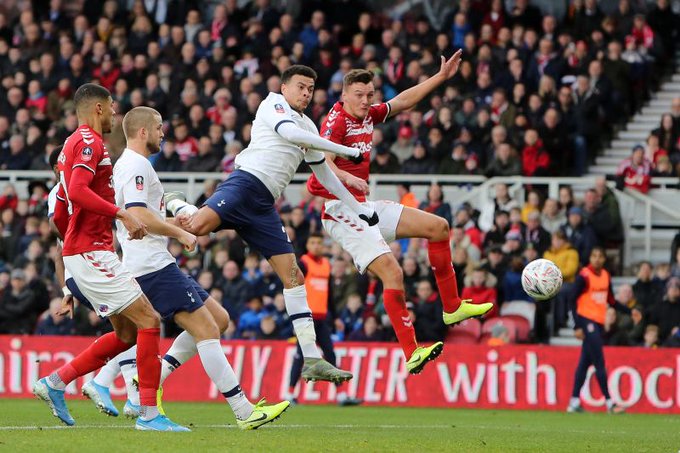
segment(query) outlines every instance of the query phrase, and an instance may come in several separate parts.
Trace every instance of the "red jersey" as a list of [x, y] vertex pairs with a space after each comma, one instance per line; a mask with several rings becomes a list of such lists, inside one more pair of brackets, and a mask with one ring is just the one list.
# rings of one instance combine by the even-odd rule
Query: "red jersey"
[[[375, 104], [371, 106], [365, 119], [361, 120], [354, 117], [345, 111], [342, 102], [337, 102], [330, 111], [321, 129], [321, 135], [335, 143], [346, 146], [360, 149], [364, 156], [364, 160], [360, 164], [356, 164], [338, 155], [334, 162], [338, 168], [367, 181], [369, 177], [370, 157], [372, 145], [372, 136], [374, 125], [385, 121], [390, 113], [391, 109], [388, 103]], [[312, 195], [319, 196], [329, 199], [337, 199], [318, 180], [313, 174], [307, 182], [307, 188]], [[348, 188], [358, 201], [362, 202], [366, 200], [365, 195], [356, 189]]]
[[83, 167], [94, 174], [94, 178], [90, 184], [92, 191], [111, 204], [115, 204], [115, 196], [113, 186], [112, 163], [109, 154], [104, 145], [102, 137], [87, 125], [82, 125], [66, 140], [58, 161], [58, 168], [61, 175], [60, 183], [65, 193], [70, 213], [67, 230], [64, 237], [63, 256], [69, 256], [94, 251], [114, 251], [113, 243], [112, 218], [94, 213], [84, 209], [79, 205], [71, 202], [69, 186], [71, 182], [73, 171], [76, 167]]

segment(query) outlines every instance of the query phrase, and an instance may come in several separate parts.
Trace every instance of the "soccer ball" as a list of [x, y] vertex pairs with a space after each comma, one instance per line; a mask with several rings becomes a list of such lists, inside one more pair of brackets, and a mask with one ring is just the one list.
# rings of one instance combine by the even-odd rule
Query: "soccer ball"
[[541, 301], [550, 299], [556, 295], [562, 286], [563, 280], [562, 274], [558, 267], [551, 261], [546, 259], [538, 259], [531, 262], [523, 269], [521, 281], [524, 291], [530, 296], [536, 300]]

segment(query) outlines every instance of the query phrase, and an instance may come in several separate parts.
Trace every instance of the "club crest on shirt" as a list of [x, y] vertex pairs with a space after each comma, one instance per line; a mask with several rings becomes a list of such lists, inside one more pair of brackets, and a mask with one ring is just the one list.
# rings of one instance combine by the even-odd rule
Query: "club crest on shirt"
[[136, 189], [141, 191], [144, 187], [144, 180], [143, 176], [136, 176], [135, 179]]
[[84, 147], [81, 154], [82, 156], [82, 160], [86, 162], [90, 161], [92, 157], [93, 153], [93, 149], [90, 147]]
[[330, 137], [332, 133], [332, 129], [328, 128], [328, 130], [327, 128], [323, 135], [325, 137]]
[[274, 107], [275, 107], [275, 111], [278, 113], [285, 113], [285, 111], [282, 105], [277, 103]]

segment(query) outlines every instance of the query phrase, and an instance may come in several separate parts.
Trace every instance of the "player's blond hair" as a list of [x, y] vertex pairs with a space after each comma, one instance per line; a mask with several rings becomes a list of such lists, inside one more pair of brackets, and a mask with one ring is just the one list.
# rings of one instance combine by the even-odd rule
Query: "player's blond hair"
[[153, 127], [156, 117], [161, 117], [160, 113], [156, 110], [150, 107], [142, 106], [132, 108], [124, 117], [122, 124], [123, 131], [126, 138], [127, 139], [133, 138], [142, 127], [149, 130]]

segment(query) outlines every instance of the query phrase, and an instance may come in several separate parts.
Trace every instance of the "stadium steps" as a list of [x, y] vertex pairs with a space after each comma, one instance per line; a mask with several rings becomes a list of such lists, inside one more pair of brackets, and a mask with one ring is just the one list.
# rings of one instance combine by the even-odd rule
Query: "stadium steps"
[[619, 132], [604, 153], [596, 158], [595, 164], [589, 167], [589, 174], [594, 175], [614, 175], [618, 165], [622, 160], [629, 156], [633, 147], [637, 144], [643, 144], [650, 132], [660, 124], [661, 114], [670, 112], [670, 105], [673, 98], [680, 97], [680, 52], [677, 52], [675, 58], [678, 69], [669, 79], [661, 84], [659, 91], [653, 94], [651, 99], [630, 121], [623, 130]]

